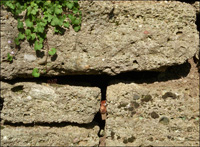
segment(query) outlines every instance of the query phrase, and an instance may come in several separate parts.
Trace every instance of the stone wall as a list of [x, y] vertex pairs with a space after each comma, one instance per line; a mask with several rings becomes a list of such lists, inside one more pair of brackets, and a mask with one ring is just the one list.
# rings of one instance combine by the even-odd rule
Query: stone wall
[[[36, 54], [32, 46], [25, 40], [21, 45], [20, 51], [15, 48], [14, 39], [18, 33], [17, 22], [7, 10], [1, 8], [1, 106], [1, 145], [6, 146], [97, 146], [101, 145], [114, 146], [199, 146], [199, 74], [198, 70], [199, 36], [199, 23], [196, 18], [199, 14], [199, 2], [189, 3], [174, 1], [93, 1], [80, 1], [83, 17], [81, 31], [76, 33], [72, 28], [65, 31], [64, 35], [54, 35], [51, 27], [47, 34], [49, 46], [57, 48], [57, 59], [49, 59], [51, 69], [46, 75], [39, 78], [32, 78], [32, 68], [37, 67], [42, 71], [46, 67], [40, 64], [45, 58], [45, 46], [40, 55]], [[102, 120], [99, 112], [101, 100], [107, 100], [107, 120]], [[6, 62], [7, 54], [12, 51], [16, 54], [13, 63]]]

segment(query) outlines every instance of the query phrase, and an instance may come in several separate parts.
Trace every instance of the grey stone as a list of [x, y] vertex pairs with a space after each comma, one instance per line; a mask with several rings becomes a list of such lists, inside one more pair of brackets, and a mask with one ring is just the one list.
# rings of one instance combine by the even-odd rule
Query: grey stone
[[24, 54], [24, 59], [31, 62], [32, 61], [36, 60], [36, 56], [34, 55]]
[[[64, 35], [55, 35], [52, 28], [49, 29], [47, 36], [50, 48], [54, 46], [57, 50], [57, 59], [51, 62], [51, 58], [48, 58], [48, 65], [51, 69], [46, 76], [61, 75], [88, 74], [104, 74], [115, 75], [123, 72], [132, 71], [143, 71], [152, 70], [163, 71], [169, 66], [180, 64], [193, 57], [198, 50], [199, 38], [195, 23], [196, 19], [196, 10], [192, 5], [175, 1], [171, 2], [142, 1], [138, 2], [134, 1], [130, 2], [92, 1], [94, 2], [82, 1], [80, 4], [83, 15], [81, 30], [77, 33], [71, 28], [66, 31]], [[28, 42], [24, 41], [21, 45], [21, 50], [16, 54], [16, 58], [11, 65], [6, 60], [7, 54], [9, 50], [7, 47], [8, 38], [13, 41], [18, 33], [17, 26], [17, 21], [11, 15], [1, 26], [2, 32], [6, 37], [1, 38], [1, 78], [6, 79], [11, 79], [17, 77], [31, 77], [32, 69], [37, 66], [39, 70], [45, 69], [45, 66], [37, 63], [38, 62], [27, 62], [24, 58], [24, 54], [33, 54], [34, 52], [33, 46], [29, 46]], [[42, 52], [46, 52], [46, 47], [40, 51]], [[2, 8], [3, 13], [7, 13]], [[39, 60], [43, 58], [38, 56]]]
[[54, 85], [54, 86], [46, 84], [37, 84], [33, 82], [20, 82], [13, 85], [3, 82], [1, 82], [1, 96], [4, 100], [3, 107], [1, 114], [2, 120], [7, 121], [14, 123], [18, 123], [21, 122], [26, 123], [49, 122], [47, 123], [56, 122], [73, 122], [82, 124], [83, 123], [89, 123], [93, 121], [95, 114], [99, 111], [100, 105], [100, 100], [101, 96], [100, 89], [96, 87], [68, 86], [70, 85]]
[[97, 126], [84, 127], [72, 126], [68, 125], [70, 126], [56, 127], [40, 126], [30, 127], [26, 127], [22, 126], [20, 127], [2, 126], [5, 127], [1, 129], [1, 146], [97, 146], [99, 142], [99, 138], [97, 134], [98, 134], [99, 127]]

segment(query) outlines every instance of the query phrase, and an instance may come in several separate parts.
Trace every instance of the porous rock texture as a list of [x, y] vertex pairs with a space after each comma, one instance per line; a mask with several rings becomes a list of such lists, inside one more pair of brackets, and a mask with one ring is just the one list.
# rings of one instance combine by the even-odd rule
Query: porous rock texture
[[[181, 78], [170, 80], [164, 80], [159, 82], [155, 81], [153, 82], [135, 83], [132, 81], [113, 81], [111, 85], [107, 89], [107, 112], [108, 114], [106, 122], [106, 145], [109, 146], [199, 146], [199, 75], [194, 63], [190, 59], [191, 66], [190, 73], [186, 76]], [[174, 71], [178, 71], [177, 67]]]
[[1, 126], [1, 146], [97, 146], [99, 142], [99, 139], [97, 135], [98, 133], [99, 127], [94, 125], [95, 126], [85, 127], [72, 126], [54, 127], [42, 126], [28, 127], [20, 126], [16, 127], [6, 126]]
[[[194, 56], [198, 49], [199, 38], [195, 23], [196, 11], [194, 7], [189, 4], [176, 1], [171, 2], [141, 1], [112, 2], [110, 1], [82, 1], [80, 3], [83, 15], [81, 30], [77, 33], [71, 28], [64, 33], [64, 35], [56, 35], [53, 33], [53, 29], [50, 28], [47, 35], [49, 46], [57, 48], [57, 56], [48, 59], [50, 70], [47, 75], [50, 76], [54, 75], [93, 74], [102, 74], [115, 75], [123, 72], [132, 71], [152, 70], [163, 71], [169, 66], [182, 63]], [[17, 77], [31, 77], [32, 69], [37, 66], [40, 70], [45, 69], [45, 65], [38, 65], [45, 59], [46, 45], [42, 51], [44, 54], [38, 52], [36, 61], [36, 54], [32, 46], [31, 46], [25, 41], [21, 44], [21, 48], [18, 52], [13, 44], [14, 43], [8, 44], [8, 40], [14, 41], [14, 39], [18, 33], [17, 26], [17, 21], [11, 15], [11, 14], [2, 9], [1, 18], [1, 37], [1, 79], [11, 79]], [[15, 54], [15, 58], [12, 64], [11, 64], [6, 61], [7, 53], [11, 52], [13, 50]]]
[[13, 123], [19, 123], [21, 122], [25, 124], [28, 123], [34, 123], [41, 122], [39, 123], [66, 122], [73, 122], [81, 124], [89, 123], [93, 121], [95, 115], [99, 110], [100, 104], [101, 92], [99, 88], [95, 87], [86, 87], [78, 86], [62, 85], [54, 84], [54, 86], [43, 83], [39, 84], [32, 82], [19, 82], [15, 84], [9, 84], [1, 81], [1, 97], [4, 101], [2, 110], [1, 115], [2, 120], [7, 121]]

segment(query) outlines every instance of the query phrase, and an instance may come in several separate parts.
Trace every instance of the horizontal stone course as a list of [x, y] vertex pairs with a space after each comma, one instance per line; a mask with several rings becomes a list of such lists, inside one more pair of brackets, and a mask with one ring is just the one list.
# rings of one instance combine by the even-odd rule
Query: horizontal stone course
[[40, 122], [44, 123], [45, 122], [49, 123], [54, 122], [73, 122], [81, 124], [88, 123], [92, 122], [97, 112], [99, 111], [100, 105], [101, 92], [99, 88], [95, 87], [88, 87], [76, 86], [52, 84], [51, 85], [43, 83], [44, 84], [37, 84], [34, 82], [20, 82], [12, 85], [1, 81], [1, 96], [4, 100], [3, 107], [1, 114], [2, 120], [14, 123], [20, 123], [18, 122], [27, 123], [35, 123]]
[[[53, 33], [53, 29], [50, 28], [47, 34], [49, 45], [49, 47], [56, 47], [57, 51], [57, 57], [55, 61], [49, 58], [47, 62], [51, 62], [48, 66], [52, 67], [47, 76], [59, 75], [90, 74], [102, 74], [115, 75], [123, 72], [132, 71], [146, 71], [151, 70], [164, 71], [169, 66], [180, 64], [193, 57], [198, 50], [199, 41], [199, 37], [195, 23], [196, 19], [196, 14], [195, 9], [192, 5], [175, 1], [171, 2], [149, 2], [145, 1], [135, 2], [125, 2], [95, 1], [93, 2], [85, 1], [80, 3], [83, 15], [81, 30], [76, 33], [71, 27], [68, 31], [67, 29], [64, 35], [56, 35]], [[1, 79], [12, 79], [16, 77], [32, 77], [32, 68], [37, 67], [41, 70], [45, 69], [45, 66], [39, 64], [45, 57], [40, 57], [36, 59], [36, 54], [32, 46], [29, 46], [28, 42], [24, 41], [19, 52], [16, 51], [13, 43], [8, 44], [9, 39], [13, 42], [15, 37], [18, 33], [17, 26], [17, 21], [11, 15], [4, 10], [2, 10], [2, 17], [1, 26], [2, 30], [1, 47]], [[17, 53], [12, 64], [8, 63], [6, 60], [8, 52], [13, 51]], [[4, 18], [8, 13], [9, 19]], [[31, 59], [27, 59], [27, 57], [31, 57]], [[41, 52], [45, 51], [46, 47]]]
[[98, 133], [99, 127], [94, 125], [87, 128], [75, 126], [72, 126], [68, 125], [70, 126], [56, 127], [41, 126], [29, 127], [19, 126], [15, 127], [9, 126], [1, 126], [1, 146], [97, 146], [99, 142]]

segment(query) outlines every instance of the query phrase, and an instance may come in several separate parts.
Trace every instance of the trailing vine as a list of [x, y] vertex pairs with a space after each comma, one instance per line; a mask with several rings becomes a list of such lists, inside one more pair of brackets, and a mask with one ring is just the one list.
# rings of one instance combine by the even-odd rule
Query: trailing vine
[[[30, 0], [32, 1], [26, 0], [11, 0], [9, 1], [1, 1], [1, 5], [4, 5], [7, 9], [9, 11], [13, 14], [14, 18], [16, 18], [18, 22], [17, 29], [18, 27], [19, 32], [18, 36], [14, 39], [16, 46], [20, 46], [20, 43], [25, 39], [34, 46], [35, 51], [40, 51], [44, 47], [45, 43], [47, 47], [46, 49], [47, 53], [44, 63], [46, 66], [46, 70], [41, 74], [48, 73], [47, 64], [47, 60], [48, 56], [54, 56], [57, 52], [56, 48], [49, 49], [48, 40], [46, 35], [50, 25], [54, 28], [54, 33], [59, 34], [63, 34], [65, 28], [69, 29], [70, 25], [71, 25], [73, 29], [77, 32], [81, 29], [81, 22], [82, 14], [79, 8], [78, 0], [68, 1], [70, 0]], [[38, 68], [34, 68], [32, 74], [35, 77], [39, 77], [40, 75]], [[13, 60], [13, 55], [8, 52], [7, 59], [11, 63]], [[24, 11], [25, 13], [24, 17], [20, 19], [20, 16]]]

